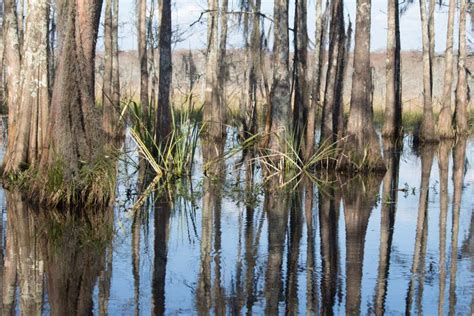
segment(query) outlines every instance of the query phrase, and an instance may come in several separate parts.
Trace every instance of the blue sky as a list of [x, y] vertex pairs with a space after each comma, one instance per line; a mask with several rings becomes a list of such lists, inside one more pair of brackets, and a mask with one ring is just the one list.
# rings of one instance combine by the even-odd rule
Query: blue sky
[[[204, 18], [201, 24], [197, 24], [191, 28], [190, 24], [198, 19], [201, 12], [207, 9], [207, 0], [173, 0], [173, 27], [183, 32], [186, 40], [177, 44], [174, 48], [201, 48], [205, 46], [206, 27]], [[419, 4], [416, 0], [401, 18], [401, 40], [402, 50], [421, 50], [421, 28], [419, 16]], [[125, 50], [136, 49], [136, 13], [135, 6], [136, 0], [120, 0], [120, 49]], [[372, 0], [372, 31], [371, 46], [373, 51], [386, 49], [386, 0]], [[436, 35], [436, 51], [441, 52], [445, 48], [447, 13], [447, 7], [437, 8], [435, 17]], [[230, 18], [230, 26], [229, 47], [239, 47], [241, 43], [241, 34], [238, 29], [237, 20]], [[310, 38], [314, 38], [315, 0], [308, 0], [308, 29]], [[355, 16], [356, 0], [345, 0], [345, 13], [350, 15], [351, 20], [355, 23]], [[273, 0], [262, 0], [262, 12], [269, 16], [273, 15]], [[239, 0], [229, 0], [230, 10], [238, 10]], [[293, 8], [290, 8], [290, 24], [293, 24]]]

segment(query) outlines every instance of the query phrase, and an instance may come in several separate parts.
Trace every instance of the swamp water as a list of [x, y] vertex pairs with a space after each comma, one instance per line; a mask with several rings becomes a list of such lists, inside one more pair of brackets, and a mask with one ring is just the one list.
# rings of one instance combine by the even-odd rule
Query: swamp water
[[[407, 137], [401, 154], [387, 147], [385, 155], [389, 169], [383, 178], [334, 179], [318, 186], [305, 180], [290, 193], [267, 193], [257, 187], [245, 190], [245, 171], [234, 169], [235, 161], [228, 161], [223, 183], [202, 175], [202, 153], [197, 152], [192, 184], [177, 185], [160, 194], [152, 193], [139, 211], [130, 211], [137, 198], [136, 154], [120, 161], [117, 201], [113, 210], [86, 223], [33, 210], [14, 193], [0, 191], [3, 212], [1, 253], [2, 315], [14, 313], [25, 315], [48, 314], [58, 315], [87, 314], [134, 315], [165, 314], [284, 314], [401, 314], [410, 313], [431, 315], [440, 314], [471, 315], [473, 310], [474, 262], [473, 219], [474, 173], [471, 163], [474, 152], [474, 139], [424, 148], [414, 152]], [[127, 151], [134, 152], [132, 141], [126, 140]]]

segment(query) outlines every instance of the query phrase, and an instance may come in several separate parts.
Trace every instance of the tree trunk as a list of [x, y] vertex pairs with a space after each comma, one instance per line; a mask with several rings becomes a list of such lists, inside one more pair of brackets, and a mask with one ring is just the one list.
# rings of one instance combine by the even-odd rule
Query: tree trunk
[[304, 129], [308, 122], [308, 91], [307, 74], [306, 70], [308, 66], [307, 57], [308, 38], [307, 29], [307, 0], [295, 0], [295, 36], [294, 40], [295, 52], [294, 68], [295, 78], [295, 88], [293, 111], [293, 129], [296, 143], [298, 144], [303, 140], [301, 137], [303, 133]]
[[309, 103], [308, 114], [306, 129], [305, 143], [306, 147], [305, 152], [305, 160], [308, 161], [313, 156], [315, 149], [315, 125], [316, 113], [320, 104], [320, 92], [322, 68], [322, 62], [323, 50], [325, 49], [324, 38], [323, 19], [322, 4], [322, 0], [316, 0], [316, 4], [315, 8], [316, 14], [315, 37], [314, 60], [312, 90], [311, 92], [312, 96], [311, 102]]
[[113, 0], [112, 25], [112, 57], [113, 61], [112, 72], [112, 85], [113, 91], [112, 102], [114, 110], [114, 114], [120, 113], [120, 80], [119, 57], [118, 32], [119, 6], [119, 0]]
[[251, 8], [253, 13], [250, 40], [250, 44], [248, 48], [249, 61], [248, 68], [248, 86], [246, 110], [246, 115], [244, 123], [244, 138], [252, 137], [257, 131], [257, 98], [258, 82], [260, 78], [260, 65], [261, 61], [260, 56], [262, 47], [260, 29], [260, 17], [259, 15], [261, 7], [261, 0], [251, 0]]
[[157, 144], [166, 145], [171, 134], [172, 130], [172, 119], [170, 101], [170, 93], [172, 77], [172, 61], [171, 40], [172, 32], [171, 9], [171, 0], [160, 0], [160, 17], [159, 40], [159, 77], [158, 100], [158, 105], [155, 132], [155, 139]]
[[112, 84], [113, 72], [113, 31], [112, 22], [113, 18], [112, 9], [112, 0], [105, 0], [105, 7], [104, 30], [104, 71], [102, 89], [103, 124], [104, 131], [109, 139], [113, 137], [114, 131], [113, 114], [114, 110], [113, 105], [113, 88]]
[[423, 61], [423, 113], [423, 117], [418, 136], [421, 142], [432, 142], [437, 141], [434, 124], [434, 118], [432, 106], [432, 62], [430, 32], [430, 20], [427, 15], [426, 0], [420, 0], [420, 11], [422, 30]]
[[148, 64], [147, 47], [146, 14], [146, 0], [138, 0], [137, 2], [138, 6], [137, 10], [138, 14], [138, 53], [140, 65], [140, 101], [142, 108], [145, 113], [149, 114], [148, 87], [149, 76], [148, 75]]
[[451, 108], [452, 102], [452, 92], [453, 70], [453, 50], [454, 42], [453, 38], [454, 32], [454, 18], [456, 7], [456, 0], [449, 0], [449, 6], [447, 28], [447, 36], [445, 54], [445, 66], [444, 81], [443, 92], [442, 107], [439, 115], [438, 126], [438, 133], [441, 138], [450, 138], [454, 137], [454, 133], [452, 125], [452, 112]]
[[23, 167], [36, 166], [39, 161], [42, 149], [46, 145], [47, 127], [49, 115], [48, 51], [49, 0], [30, 2], [26, 19], [26, 29], [23, 46], [21, 71], [18, 68], [20, 82], [17, 91], [18, 95], [11, 102], [18, 102], [14, 109], [9, 114], [12, 118], [12, 123], [9, 133], [9, 143], [4, 161], [5, 173], [18, 171]]
[[344, 46], [345, 38], [343, 4], [341, 0], [331, 2], [331, 18], [329, 40], [329, 52], [325, 91], [324, 102], [322, 113], [320, 146], [325, 145], [333, 144], [336, 140], [338, 132], [338, 120], [341, 110], [340, 106], [341, 96], [341, 83], [338, 81], [341, 68], [340, 59], [341, 45]]
[[399, 4], [397, 0], [388, 0], [388, 17], [387, 48], [386, 75], [386, 98], [385, 113], [383, 131], [383, 137], [396, 138], [400, 136], [402, 128], [402, 113], [401, 90], [401, 77], [400, 72], [401, 68], [400, 61], [400, 36], [399, 13]]
[[42, 166], [45, 171], [59, 163], [63, 165], [63, 179], [71, 179], [79, 170], [83, 164], [89, 163], [101, 153], [103, 135], [95, 106], [95, 52], [102, 1], [98, 0], [86, 0], [82, 1], [61, 2], [62, 10], [65, 14], [63, 35], [60, 42], [61, 52], [58, 58], [58, 63], [50, 110], [51, 117], [48, 129], [49, 147], [42, 158]]
[[[385, 170], [385, 166], [382, 159], [380, 146], [373, 122], [373, 116], [371, 100], [371, 90], [372, 85], [370, 61], [370, 38], [371, 16], [371, 0], [357, 0], [357, 10], [355, 36], [354, 59], [353, 58], [354, 71], [352, 81], [352, 86], [350, 111], [343, 151], [343, 163], [339, 166], [343, 169], [364, 169], [378, 171]], [[356, 166], [351, 164], [355, 162]]]
[[289, 123], [291, 116], [290, 93], [289, 53], [288, 7], [289, 5], [289, 0], [275, 0], [274, 5], [274, 37], [273, 60], [273, 82], [271, 90], [271, 130], [269, 147], [272, 151], [283, 152], [286, 141], [286, 136], [291, 128], [291, 123]]
[[467, 54], [466, 39], [466, 23], [467, 5], [466, 0], [460, 0], [459, 32], [459, 40], [458, 75], [458, 79], [456, 87], [456, 100], [454, 117], [456, 133], [458, 135], [467, 134], [468, 130], [467, 119], [468, 91], [467, 80], [467, 71], [465, 63]]
[[208, 24], [206, 66], [206, 83], [203, 119], [207, 127], [207, 135], [211, 142], [220, 142], [225, 139], [224, 116], [225, 109], [220, 101], [219, 92], [219, 85], [218, 81], [220, 68], [219, 59], [219, 45], [218, 30], [219, 4], [218, 0], [209, 0], [208, 4], [210, 12], [208, 20]]

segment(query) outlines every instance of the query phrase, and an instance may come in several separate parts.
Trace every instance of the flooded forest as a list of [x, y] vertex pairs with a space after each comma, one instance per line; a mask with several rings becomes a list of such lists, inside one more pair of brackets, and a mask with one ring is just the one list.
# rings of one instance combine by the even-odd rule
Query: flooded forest
[[472, 100], [474, 61], [474, 3], [470, 0], [373, 1], [359, 0], [0, 0], [0, 270], [0, 315], [386, 315], [474, 315], [474, 171], [471, 164], [474, 151]]

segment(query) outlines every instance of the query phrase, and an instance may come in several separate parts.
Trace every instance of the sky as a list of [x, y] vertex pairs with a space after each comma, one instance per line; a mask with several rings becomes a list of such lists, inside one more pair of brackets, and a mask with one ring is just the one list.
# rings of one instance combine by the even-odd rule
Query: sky
[[[175, 44], [175, 49], [197, 49], [205, 47], [206, 35], [206, 18], [202, 18], [201, 23], [196, 23], [193, 27], [189, 26], [199, 19], [200, 13], [207, 9], [207, 0], [174, 0], [172, 10], [173, 30], [182, 33], [183, 41]], [[401, 44], [402, 50], [421, 50], [421, 27], [419, 15], [419, 2], [415, 0], [401, 17]], [[120, 8], [119, 21], [120, 27], [119, 34], [120, 40], [119, 44], [121, 50], [135, 50], [137, 46], [136, 33], [136, 13], [135, 6], [136, 0], [120, 0]], [[386, 31], [387, 19], [386, 15], [387, 5], [387, 0], [372, 0], [372, 7], [371, 51], [385, 50], [386, 44]], [[435, 15], [435, 45], [437, 53], [445, 50], [447, 15], [448, 7], [446, 6], [436, 8]], [[235, 18], [231, 18], [229, 26], [230, 33], [228, 47], [233, 48], [241, 47], [242, 37]], [[314, 38], [315, 22], [315, 0], [308, 0], [308, 31], [310, 39]], [[356, 0], [344, 0], [346, 23], [348, 14], [355, 27], [355, 18]], [[273, 0], [262, 0], [262, 12], [268, 16], [273, 16]], [[239, 0], [229, 0], [229, 11], [238, 10]], [[290, 1], [290, 26], [293, 25], [293, 18], [294, 10], [292, 6], [294, 1]], [[468, 37], [472, 40], [472, 35], [470, 25], [468, 25]], [[270, 22], [266, 21], [267, 27]]]

